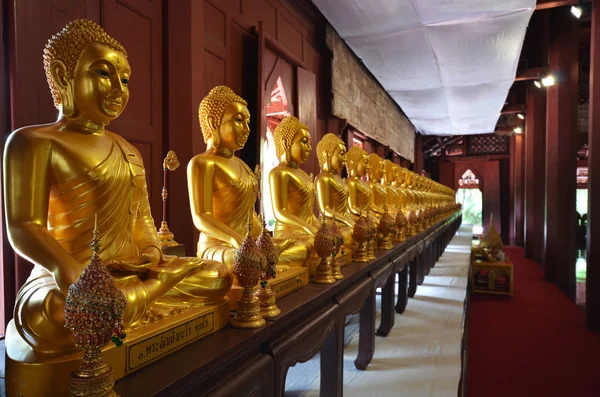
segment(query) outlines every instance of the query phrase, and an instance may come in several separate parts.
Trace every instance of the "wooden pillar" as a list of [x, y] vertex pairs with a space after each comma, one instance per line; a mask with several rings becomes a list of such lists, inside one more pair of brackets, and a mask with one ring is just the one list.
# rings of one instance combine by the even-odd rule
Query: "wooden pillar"
[[573, 17], [566, 7], [550, 10], [551, 40], [549, 50], [549, 67], [558, 82], [553, 86], [547, 87], [546, 159], [546, 202], [545, 225], [545, 255], [544, 260], [546, 280], [556, 283], [568, 297], [574, 299], [575, 295], [576, 227], [576, 177], [577, 129], [577, 112], [579, 69], [578, 52], [579, 46], [578, 19]]
[[515, 192], [514, 194], [515, 186], [515, 134], [509, 138], [510, 147], [509, 151], [510, 153], [509, 168], [510, 166], [509, 175], [509, 217], [509, 245], [515, 245], [515, 227], [516, 229], [515, 220]]
[[422, 141], [422, 136], [418, 134], [416, 135], [415, 136], [415, 143], [414, 166], [414, 172], [420, 175], [423, 169], [423, 164]]
[[484, 169], [483, 184], [483, 220], [482, 218], [484, 232], [487, 232], [489, 225], [491, 216], [493, 215], [493, 223], [498, 233], [502, 235], [501, 218], [501, 203], [500, 180], [500, 162], [497, 160], [483, 162]]
[[588, 143], [589, 147], [588, 168], [588, 216], [587, 249], [586, 304], [586, 324], [593, 332], [600, 332], [600, 209], [597, 215], [594, 209], [599, 208], [592, 203], [598, 203], [600, 199], [600, 145], [600, 2], [594, 1], [592, 8], [591, 33], [590, 97], [589, 112], [589, 130]]
[[525, 256], [536, 261], [541, 264], [543, 256], [543, 247], [545, 192], [545, 141], [546, 119], [546, 89], [538, 89], [531, 83], [528, 87], [526, 128], [525, 137], [525, 217], [525, 233], [524, 238]]
[[514, 165], [513, 169], [514, 173], [514, 183], [512, 200], [513, 202], [513, 229], [514, 245], [520, 246], [524, 246], [524, 145], [525, 137], [521, 134], [516, 134], [514, 137]]

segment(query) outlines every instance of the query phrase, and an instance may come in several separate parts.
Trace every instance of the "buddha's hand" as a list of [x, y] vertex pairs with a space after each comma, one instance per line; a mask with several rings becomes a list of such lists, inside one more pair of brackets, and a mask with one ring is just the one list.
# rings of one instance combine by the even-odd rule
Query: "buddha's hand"
[[142, 263], [150, 263], [152, 267], [156, 267], [160, 264], [162, 257], [162, 251], [158, 247], [154, 246], [149, 246], [140, 253], [140, 259]]
[[277, 252], [278, 255], [281, 255], [281, 253], [288, 249], [293, 243], [294, 245], [294, 239], [286, 239], [286, 240], [279, 242], [275, 243], [275, 245]]
[[199, 270], [204, 267], [204, 261], [198, 258], [191, 258], [183, 259], [176, 257], [168, 257], [167, 261], [161, 264], [161, 266], [150, 270], [148, 274], [148, 278], [155, 279], [161, 283], [168, 286], [173, 286], [182, 280], [187, 276]]

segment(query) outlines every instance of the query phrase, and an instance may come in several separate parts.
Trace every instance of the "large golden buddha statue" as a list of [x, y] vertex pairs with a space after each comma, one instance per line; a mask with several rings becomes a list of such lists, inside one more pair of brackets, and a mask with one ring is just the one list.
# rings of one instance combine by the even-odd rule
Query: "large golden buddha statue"
[[[313, 211], [315, 195], [313, 180], [298, 166], [306, 162], [312, 150], [310, 134], [307, 126], [303, 125], [295, 116], [286, 116], [274, 130], [274, 140], [277, 156], [280, 162], [269, 174], [269, 183], [273, 210], [276, 221], [274, 233], [274, 238], [294, 239], [294, 244], [286, 250], [293, 254], [280, 258], [280, 262], [292, 266], [303, 266], [319, 259], [314, 248], [314, 237], [319, 227], [319, 222]], [[315, 270], [311, 267], [311, 273]]]
[[223, 299], [233, 283], [230, 271], [221, 263], [191, 258], [164, 257], [149, 206], [144, 165], [138, 150], [120, 136], [104, 128], [121, 114], [128, 101], [131, 70], [125, 49], [91, 20], [75, 20], [50, 39], [44, 50], [44, 68], [58, 114], [57, 122], [25, 127], [11, 133], [4, 152], [4, 191], [9, 240], [16, 251], [36, 266], [17, 296], [13, 320], [6, 332], [8, 389], [13, 386], [15, 362], [20, 360], [34, 364], [72, 351], [75, 347], [71, 332], [64, 327], [64, 304], [69, 286], [78, 279], [93, 253], [89, 243], [92, 239], [95, 214], [100, 232], [100, 258], [107, 265], [118, 287], [128, 299], [123, 323], [128, 330], [147, 322], [154, 322], [183, 309], [215, 302], [227, 303]]
[[385, 209], [387, 202], [387, 191], [381, 182], [383, 177], [384, 169], [384, 163], [380, 156], [372, 152], [368, 157], [370, 166], [368, 174], [368, 180], [372, 193], [371, 209], [379, 219], [385, 213]]
[[395, 184], [397, 177], [397, 170], [396, 165], [391, 161], [386, 158], [383, 162], [384, 168], [383, 179], [382, 181], [386, 191], [387, 195], [387, 205], [388, 211], [393, 218], [395, 219], [398, 209], [398, 203], [399, 195], [398, 191], [395, 186]]
[[374, 212], [369, 212], [372, 200], [372, 193], [369, 184], [363, 180], [368, 174], [370, 169], [370, 165], [368, 155], [363, 149], [357, 146], [353, 146], [347, 153], [347, 161], [346, 166], [348, 174], [346, 181], [349, 190], [348, 203], [348, 208], [354, 219], [356, 221], [360, 215], [364, 216], [368, 213], [372, 220], [377, 224], [378, 219]]
[[[231, 269], [235, 250], [241, 245], [248, 223], [248, 216], [252, 217], [252, 236], [257, 239], [263, 229], [255, 211], [255, 206], [258, 196], [259, 176], [249, 168], [245, 162], [233, 154], [243, 148], [250, 133], [249, 125], [250, 117], [246, 101], [226, 86], [217, 86], [203, 99], [199, 107], [199, 118], [204, 140], [207, 145], [206, 151], [193, 157], [188, 164], [188, 188], [193, 221], [200, 234], [197, 249], [197, 256], [206, 259], [213, 259], [224, 263]], [[277, 272], [283, 272], [288, 267], [280, 263], [293, 262], [297, 254], [292, 250], [285, 249], [292, 244], [291, 240], [277, 239], [273, 241], [281, 253]]]
[[347, 253], [343, 256], [350, 254], [350, 248], [353, 242], [352, 235], [355, 222], [349, 211], [348, 206], [349, 189], [340, 176], [339, 173], [346, 164], [346, 145], [335, 134], [329, 133], [324, 135], [317, 145], [317, 155], [321, 172], [315, 179], [318, 205], [321, 213], [325, 219], [334, 220], [341, 228]]

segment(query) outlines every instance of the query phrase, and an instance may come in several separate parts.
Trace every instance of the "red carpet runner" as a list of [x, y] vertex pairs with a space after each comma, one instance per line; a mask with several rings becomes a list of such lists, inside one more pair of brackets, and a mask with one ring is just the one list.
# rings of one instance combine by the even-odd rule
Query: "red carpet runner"
[[511, 299], [499, 297], [476, 295], [472, 298], [469, 333], [467, 387], [467, 397], [521, 396], [568, 397], [600, 396], [600, 339], [585, 328], [584, 313], [554, 285], [544, 281], [542, 268], [535, 262], [524, 259], [523, 248], [505, 247], [505, 251], [514, 264], [515, 296]]

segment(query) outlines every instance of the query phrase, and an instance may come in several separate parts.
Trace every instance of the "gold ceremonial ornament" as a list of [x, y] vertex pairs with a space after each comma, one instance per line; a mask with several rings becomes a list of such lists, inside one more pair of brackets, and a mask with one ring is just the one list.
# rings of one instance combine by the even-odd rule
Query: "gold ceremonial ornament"
[[247, 234], [239, 248], [235, 250], [233, 262], [233, 274], [238, 278], [238, 285], [243, 288], [243, 292], [242, 297], [238, 300], [236, 314], [230, 321], [232, 326], [239, 328], [244, 328], [251, 329], [264, 327], [266, 323], [260, 312], [261, 308], [259, 304], [259, 300], [254, 293], [255, 288], [260, 279], [261, 273], [265, 267], [266, 260], [256, 244], [251, 234], [252, 218], [248, 220]]
[[396, 240], [400, 242], [404, 242], [406, 239], [406, 227], [408, 223], [402, 211], [399, 210], [397, 213], [394, 224], [395, 224], [397, 234], [396, 236]]
[[262, 231], [256, 242], [257, 246], [265, 259], [263, 263], [264, 268], [261, 272], [260, 283], [260, 287], [255, 294], [259, 298], [260, 313], [263, 318], [267, 319], [276, 317], [280, 315], [281, 311], [276, 305], [276, 297], [268, 281], [275, 278], [277, 274], [276, 266], [279, 258], [277, 250], [266, 228], [266, 224], [263, 217], [262, 222]]
[[333, 237], [335, 242], [334, 247], [330, 261], [330, 266], [332, 270], [332, 277], [337, 280], [343, 279], [344, 277], [341, 272], [339, 263], [337, 259], [337, 255], [341, 250], [343, 252], [345, 242], [343, 237], [342, 230], [335, 221], [330, 225]]
[[114, 390], [113, 370], [103, 362], [100, 349], [112, 340], [117, 346], [121, 346], [125, 336], [122, 320], [126, 305], [126, 300], [123, 294], [117, 287], [104, 264], [99, 260], [100, 242], [96, 221], [91, 245], [93, 253], [91, 260], [75, 283], [69, 287], [65, 303], [65, 327], [71, 330], [77, 347], [84, 350], [83, 360], [78, 369], [71, 374], [69, 384], [69, 397], [118, 397]]
[[316, 275], [314, 279], [314, 283], [322, 283], [329, 284], [335, 282], [335, 278], [333, 278], [330, 264], [328, 260], [334, 250], [336, 242], [330, 227], [326, 225], [325, 220], [322, 219], [321, 226], [315, 235], [314, 243], [318, 255], [321, 259], [316, 269]]
[[158, 235], [161, 241], [161, 247], [163, 248], [176, 246], [180, 245], [174, 240], [174, 234], [169, 229], [166, 218], [167, 208], [167, 199], [168, 195], [167, 184], [167, 171], [174, 171], [179, 167], [180, 163], [174, 151], [170, 150], [163, 161], [163, 186], [161, 195], [162, 197], [162, 219], [161, 226], [158, 232]]
[[380, 233], [381, 237], [378, 242], [378, 249], [388, 250], [393, 248], [392, 239], [390, 235], [392, 231], [394, 224], [394, 219], [387, 210], [387, 203], [385, 208], [386, 212], [382, 216], [378, 226], [378, 232]]
[[[177, 313], [214, 312], [214, 331], [224, 327], [221, 314], [228, 301], [224, 298], [232, 283], [231, 271], [221, 263], [190, 258], [164, 258], [149, 204], [144, 163], [139, 151], [122, 137], [104, 129], [108, 124], [119, 117], [128, 102], [131, 70], [124, 48], [91, 20], [75, 20], [50, 39], [44, 51], [44, 67], [58, 113], [57, 121], [50, 124], [24, 127], [13, 132], [6, 142], [4, 156], [4, 192], [7, 228], [10, 242], [17, 253], [36, 265], [17, 296], [13, 319], [6, 329], [6, 370], [8, 396], [52, 396], [66, 392], [66, 383], [55, 382], [63, 375], [65, 380], [78, 364], [75, 341], [63, 321], [64, 303], [70, 286], [76, 282], [92, 258], [92, 249], [87, 245], [92, 240], [96, 213], [102, 247], [98, 253], [127, 302], [122, 322], [128, 335], [134, 330], [141, 339], [154, 335], [159, 326], [167, 327], [178, 322]], [[127, 357], [116, 353], [106, 359], [115, 370], [115, 379], [124, 377]]]
[[353, 234], [355, 239], [355, 242], [359, 244], [353, 253], [353, 262], [365, 263], [369, 261], [368, 250], [367, 246], [369, 239], [369, 226], [365, 217], [361, 213], [355, 223]]
[[370, 261], [375, 259], [374, 251], [376, 247], [377, 243], [377, 233], [378, 225], [380, 220], [378, 217], [377, 222], [370, 216], [370, 210], [367, 210], [367, 217], [366, 219], [368, 227], [369, 233], [368, 231], [367, 244], [367, 254]]

